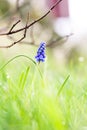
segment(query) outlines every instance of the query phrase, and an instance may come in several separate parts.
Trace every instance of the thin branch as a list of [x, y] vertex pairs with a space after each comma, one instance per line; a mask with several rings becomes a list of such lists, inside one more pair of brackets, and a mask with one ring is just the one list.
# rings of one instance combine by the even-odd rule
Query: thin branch
[[21, 0], [16, 0], [16, 10], [19, 10], [19, 1]]
[[[22, 17], [21, 9], [19, 8], [23, 7], [19, 5], [20, 0], [16, 0], [16, 11], [19, 15], [21, 19]], [[24, 5], [24, 4], [23, 3], [23, 5]]]
[[[2, 28], [0, 28], [0, 33], [3, 33], [7, 31], [10, 27], [10, 24], [11, 26], [14, 19], [13, 15], [14, 16], [17, 12], [19, 14], [21, 19], [22, 19], [22, 15], [21, 17], [22, 13], [21, 15], [21, 9], [25, 7], [27, 5], [28, 5], [29, 2], [26, 2], [20, 6], [19, 5], [20, 0], [16, 0], [16, 9], [12, 11], [13, 10], [9, 10], [7, 14], [9, 15], [8, 21], [6, 22], [8, 22], [6, 27]], [[2, 21], [3, 19], [4, 18], [0, 18]], [[20, 21], [19, 19], [17, 22]], [[9, 13], [10, 11], [11, 13], [12, 14]], [[6, 14], [6, 16], [7, 16], [7, 15]], [[5, 16], [4, 15], [4, 17], [5, 17]], [[9, 31], [10, 33], [10, 30]]]
[[[49, 41], [47, 45], [47, 47], [54, 47], [60, 45], [61, 45], [61, 43], [65, 43], [68, 39], [69, 37], [73, 35], [73, 33], [71, 33], [71, 34], [63, 36], [64, 37], [59, 37], [52, 41]], [[63, 41], [64, 39], [64, 42]]]
[[33, 44], [35, 43], [34, 36], [34, 26], [32, 26], [30, 32], [30, 37], [32, 41], [32, 45]]
[[[37, 46], [38, 46], [38, 45], [31, 41], [32, 42], [26, 41], [20, 41], [20, 44], [32, 45]], [[10, 36], [7, 37], [12, 41], [16, 41], [16, 39]]]
[[19, 20], [15, 23], [14, 23], [9, 31], [9, 33], [11, 33], [13, 29], [21, 20]]
[[20, 32], [21, 31], [25, 30], [25, 28], [28, 29], [30, 27], [43, 19], [55, 8], [62, 0], [57, 0], [57, 1], [45, 14], [39, 18], [28, 25], [24, 27], [17, 30], [5, 33], [1, 34], [0, 35], [9, 35]]
[[[52, 38], [49, 42], [48, 40], [46, 47], [51, 48], [53, 48], [57, 46], [61, 45], [67, 41], [69, 37], [70, 37], [74, 34], [72, 33], [68, 35], [66, 35], [62, 37], [54, 38], [56, 39], [52, 41]], [[34, 43], [32, 42], [25, 41], [21, 42], [23, 41], [19, 42], [22, 44], [31, 45], [37, 46], [39, 45], [35, 44], [35, 41]], [[15, 41], [17, 39], [12, 38], [14, 37], [8, 36], [10, 39], [10, 40]]]
[[[12, 43], [12, 44], [5, 46], [0, 46], [0, 48], [9, 48], [18, 43], [19, 42], [21, 42], [26, 36], [27, 28], [26, 28], [28, 23], [29, 17], [29, 13], [28, 15], [25, 28], [23, 37], [21, 38], [17, 41]], [[11, 38], [13, 41], [13, 38], [12, 37], [8, 37]], [[15, 25], [17, 25], [16, 23]], [[12, 27], [13, 27], [13, 26], [12, 25]]]
[[[10, 30], [6, 33], [0, 34], [1, 35], [5, 35], [9, 36], [9, 35], [17, 33], [24, 30], [24, 34], [22, 38], [21, 38], [17, 41], [9, 45], [4, 46], [0, 46], [0, 48], [9, 48], [18, 43], [19, 42], [21, 42], [26, 36], [27, 29], [35, 24], [43, 19], [56, 7], [62, 0], [57, 0], [57, 1], [45, 14], [39, 18], [28, 25], [29, 15], [28, 13], [28, 15], [26, 23], [26, 26], [17, 30], [14, 31], [13, 29], [20, 21], [21, 20], [18, 21], [14, 24], [13, 25]], [[20, 0], [16, 1], [19, 2], [19, 1]], [[12, 38], [11, 37], [11, 39], [12, 39]]]

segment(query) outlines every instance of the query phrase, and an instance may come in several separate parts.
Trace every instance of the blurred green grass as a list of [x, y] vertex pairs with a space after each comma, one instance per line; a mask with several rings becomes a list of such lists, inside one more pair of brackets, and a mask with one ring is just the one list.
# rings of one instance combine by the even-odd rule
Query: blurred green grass
[[[86, 69], [87, 71], [86, 61], [80, 63], [80, 62], [76, 64], [70, 63], [68, 65], [62, 66], [64, 65], [58, 66], [58, 65], [55, 60], [56, 59], [53, 59], [48, 56], [48, 58], [46, 62], [38, 65], [39, 66], [35, 65], [29, 60], [29, 62], [25, 62], [23, 61], [21, 56], [19, 59], [16, 59], [3, 68], [0, 72], [0, 130], [54, 130], [86, 130], [87, 128], [87, 74]], [[0, 66], [1, 68], [3, 64], [7, 62], [2, 58], [0, 62]]]

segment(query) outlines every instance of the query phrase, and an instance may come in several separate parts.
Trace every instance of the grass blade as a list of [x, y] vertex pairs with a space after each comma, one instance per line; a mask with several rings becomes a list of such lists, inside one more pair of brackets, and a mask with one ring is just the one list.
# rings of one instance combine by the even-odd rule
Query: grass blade
[[58, 92], [58, 96], [59, 96], [61, 92], [64, 87], [70, 76], [69, 74], [66, 79], [65, 79]]
[[0, 68], [0, 71], [5, 67], [12, 61], [17, 58], [22, 57], [24, 57], [28, 59], [34, 64], [36, 65], [36, 62], [31, 58], [25, 55], [18, 55], [16, 56], [11, 59]]
[[28, 67], [25, 73], [22, 78], [21, 87], [23, 89], [26, 83], [26, 82], [30, 68], [31, 67]]

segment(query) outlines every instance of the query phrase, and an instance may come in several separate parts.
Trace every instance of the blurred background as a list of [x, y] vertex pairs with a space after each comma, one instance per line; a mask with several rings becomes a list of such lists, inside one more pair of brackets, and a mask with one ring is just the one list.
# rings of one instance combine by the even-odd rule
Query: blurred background
[[[34, 56], [35, 50], [36, 49], [32, 49], [39, 45], [41, 41], [42, 41], [46, 42], [48, 49], [48, 50], [54, 57], [58, 63], [67, 63], [71, 61], [71, 60], [75, 63], [79, 62], [83, 62], [87, 55], [87, 47], [86, 43], [87, 39], [87, 9], [86, 4], [87, 6], [87, 0], [62, 0], [60, 4], [54, 8], [54, 10], [46, 17], [28, 29], [26, 38], [23, 41], [8, 49], [4, 48], [0, 49], [2, 54], [6, 57], [22, 53], [22, 54], [26, 54], [27, 52], [30, 56]], [[3, 33], [8, 31], [14, 23], [20, 19], [21, 19], [21, 21], [13, 30], [19, 29], [25, 26], [26, 22], [27, 15], [29, 12], [29, 23], [39, 18], [47, 12], [50, 8], [57, 0], [29, 0], [0, 0], [0, 33]], [[12, 38], [7, 36], [0, 36], [0, 46], [5, 45], [9, 45], [14, 41], [19, 39], [23, 34], [23, 32], [22, 32], [12, 35]]]

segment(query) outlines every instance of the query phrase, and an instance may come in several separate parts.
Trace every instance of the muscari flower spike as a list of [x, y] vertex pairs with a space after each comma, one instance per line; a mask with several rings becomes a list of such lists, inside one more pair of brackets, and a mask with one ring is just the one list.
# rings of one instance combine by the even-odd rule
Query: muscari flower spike
[[37, 52], [37, 55], [35, 56], [36, 62], [40, 62], [38, 63], [43, 62], [44, 62], [46, 57], [45, 55], [45, 51], [46, 45], [44, 42], [41, 42]]

